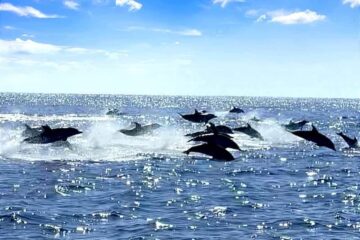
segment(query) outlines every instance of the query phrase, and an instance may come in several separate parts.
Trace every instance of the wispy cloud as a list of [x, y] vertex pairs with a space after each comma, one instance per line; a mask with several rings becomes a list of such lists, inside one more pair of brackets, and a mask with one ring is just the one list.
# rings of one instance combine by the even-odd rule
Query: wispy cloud
[[63, 3], [66, 7], [73, 10], [78, 10], [80, 6], [80, 4], [79, 3], [73, 0], [65, 0]]
[[123, 51], [110, 51], [99, 49], [92, 49], [75, 47], [63, 46], [45, 43], [41, 43], [29, 39], [25, 40], [18, 38], [14, 40], [4, 40], [0, 39], [0, 55], [25, 55], [23, 54], [32, 55], [53, 55], [59, 53], [66, 53], [79, 55], [84, 54], [96, 54], [104, 56], [111, 59], [117, 59], [121, 57], [127, 56], [127, 52]]
[[247, 12], [247, 16], [253, 17], [257, 17], [256, 23], [257, 22], [261, 22], [265, 21], [282, 24], [287, 25], [304, 24], [308, 24], [316, 22], [325, 20], [326, 16], [310, 10], [300, 11], [296, 11], [290, 12], [282, 10], [273, 11], [265, 12], [266, 13], [259, 11], [254, 10]]
[[50, 15], [43, 13], [40, 11], [32, 7], [28, 6], [23, 7], [17, 6], [15, 6], [10, 3], [0, 3], [0, 11], [5, 11], [14, 13], [20, 16], [30, 17], [46, 19], [47, 18], [59, 18], [62, 16], [54, 15]]
[[353, 8], [360, 7], [360, 0], [343, 0], [343, 4], [349, 4], [351, 8]]
[[134, 27], [129, 27], [125, 30], [130, 31], [145, 31], [163, 33], [172, 34], [184, 36], [196, 37], [200, 37], [203, 35], [201, 31], [197, 29], [192, 29], [175, 30], [163, 28], [149, 28], [133, 26]]
[[225, 8], [229, 3], [236, 2], [245, 2], [245, 0], [213, 0], [213, 4], [218, 4], [223, 8]]
[[141, 3], [134, 0], [116, 0], [115, 4], [118, 6], [127, 6], [129, 7], [129, 11], [136, 11], [141, 9], [142, 8], [142, 4]]

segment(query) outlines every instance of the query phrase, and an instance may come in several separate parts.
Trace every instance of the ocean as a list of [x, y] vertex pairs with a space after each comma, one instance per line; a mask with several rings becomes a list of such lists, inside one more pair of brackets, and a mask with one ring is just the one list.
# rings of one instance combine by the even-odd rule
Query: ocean
[[[342, 130], [352, 136], [359, 136], [360, 122], [360, 99], [304, 99], [249, 97], [215, 97], [99, 95], [31, 94], [0, 93], [0, 239], [255, 239], [360, 239], [360, 151], [346, 149], [346, 144], [335, 133]], [[263, 135], [264, 141], [253, 139], [240, 133], [234, 134], [234, 139], [243, 151], [230, 151], [236, 159], [230, 162], [215, 161], [204, 155], [194, 154], [188, 156], [182, 153], [192, 145], [184, 135], [204, 128], [204, 124], [191, 123], [181, 118], [178, 113], [192, 113], [195, 108], [208, 111], [219, 116], [211, 122], [237, 127], [249, 122]], [[38, 145], [24, 143], [21, 135], [25, 123], [32, 126], [49, 125], [53, 127], [76, 127], [84, 133], [70, 138], [70, 147], [53, 144]], [[318, 147], [287, 132], [281, 125], [292, 120], [308, 119], [323, 133], [334, 141], [337, 151]], [[143, 124], [158, 123], [163, 126], [152, 135], [133, 137], [122, 134], [117, 130], [128, 127], [135, 121]], [[238, 106], [245, 110], [245, 114], [228, 114], [232, 106]], [[118, 116], [110, 116], [105, 114], [110, 108], [116, 108], [125, 114]], [[259, 122], [251, 121], [253, 117], [259, 118]]]

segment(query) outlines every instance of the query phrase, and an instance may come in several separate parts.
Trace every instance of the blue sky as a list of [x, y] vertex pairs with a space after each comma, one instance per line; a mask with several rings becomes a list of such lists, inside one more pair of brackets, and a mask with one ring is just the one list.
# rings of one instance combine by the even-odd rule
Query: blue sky
[[204, 95], [262, 96], [316, 97], [360, 97], [360, 0], [152, 0], [26, 0], [10, 1], [2, 0], [0, 6], [0, 91], [25, 92], [96, 93], [131, 94]]

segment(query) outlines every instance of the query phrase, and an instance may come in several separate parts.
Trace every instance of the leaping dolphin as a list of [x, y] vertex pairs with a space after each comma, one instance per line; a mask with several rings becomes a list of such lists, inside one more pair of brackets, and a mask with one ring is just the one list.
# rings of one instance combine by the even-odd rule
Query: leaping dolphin
[[233, 106], [233, 108], [228, 112], [233, 113], [244, 113], [244, 110], [241, 109], [237, 107]]
[[212, 135], [205, 135], [196, 137], [188, 141], [206, 142], [209, 144], [216, 145], [225, 149], [228, 148], [236, 149], [237, 150], [241, 150], [239, 146], [231, 139], [226, 136], [227, 135], [216, 134]]
[[310, 123], [309, 121], [305, 120], [300, 121], [296, 122], [295, 122], [291, 120], [288, 124], [283, 125], [287, 130], [291, 130], [292, 131], [300, 129], [302, 130], [302, 129], [306, 124]]
[[194, 114], [187, 114], [185, 115], [179, 114], [181, 117], [189, 121], [197, 123], [206, 123], [210, 121], [212, 119], [218, 117], [213, 114], [198, 112], [196, 108]]
[[238, 131], [247, 135], [251, 137], [252, 138], [257, 138], [261, 140], [264, 140], [260, 133], [256, 130], [253, 128], [252, 127], [248, 122], [247, 125], [244, 127], [240, 127], [232, 129], [235, 131]]
[[205, 143], [207, 144], [205, 144], [194, 146], [183, 152], [188, 155], [190, 154], [188, 153], [194, 152], [201, 153], [207, 155], [212, 156], [213, 159], [221, 160], [226, 161], [230, 161], [234, 160], [234, 158], [230, 152], [229, 152], [225, 149], [217, 145]]
[[[206, 130], [187, 134], [184, 136], [191, 137], [196, 137], [204, 135], [211, 133], [215, 133], [228, 134], [233, 134], [233, 133], [232, 129], [224, 125], [219, 125], [215, 126], [214, 124], [210, 122], [209, 124], [210, 125], [206, 127]], [[233, 138], [228, 135], [226, 135], [230, 138]]]
[[334, 144], [329, 138], [322, 134], [316, 129], [314, 125], [312, 125], [312, 130], [310, 131], [288, 131], [291, 133], [295, 135], [308, 141], [314, 142], [317, 145], [321, 147], [326, 147], [336, 151], [335, 145]]
[[151, 124], [142, 126], [142, 125], [136, 122], [134, 122], [132, 123], [136, 126], [132, 129], [124, 129], [118, 130], [122, 133], [129, 136], [137, 136], [142, 135], [149, 134], [153, 132], [153, 130], [157, 129], [161, 127], [161, 125], [156, 123], [155, 124]]
[[60, 141], [67, 141], [68, 138], [75, 135], [82, 133], [82, 132], [74, 128], [60, 128], [52, 129], [47, 125], [43, 126], [42, 127], [42, 132], [38, 135], [30, 137], [24, 139], [24, 142], [35, 144], [43, 144], [52, 143]]
[[342, 132], [336, 134], [340, 136], [341, 136], [346, 143], [348, 144], [349, 148], [358, 148], [360, 147], [358, 143], [358, 141], [356, 137], [352, 138], [351, 138], [347, 136]]

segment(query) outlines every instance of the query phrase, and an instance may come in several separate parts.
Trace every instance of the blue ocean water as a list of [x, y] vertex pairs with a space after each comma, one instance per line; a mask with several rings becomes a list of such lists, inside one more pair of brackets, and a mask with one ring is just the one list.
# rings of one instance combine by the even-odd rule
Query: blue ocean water
[[[360, 151], [343, 149], [347, 146], [336, 134], [338, 130], [358, 137], [360, 126], [360, 100], [328, 99], [300, 99], [233, 97], [179, 97], [147, 96], [11, 94], [3, 93], [0, 98], [0, 239], [45, 239], [49, 238], [74, 239], [338, 239], [360, 239]], [[264, 141], [255, 140], [241, 134], [235, 134], [234, 138], [244, 152], [232, 152], [237, 160], [230, 162], [211, 161], [205, 156], [193, 154], [188, 157], [181, 152], [191, 146], [184, 134], [202, 129], [203, 125], [186, 122], [177, 114], [191, 112], [194, 108], [205, 109], [219, 116], [212, 122], [236, 127], [249, 122], [264, 136]], [[47, 124], [53, 127], [72, 126], [82, 130], [83, 134], [70, 138], [71, 148], [54, 145], [33, 145], [22, 143], [23, 123], [35, 126]], [[336, 143], [337, 152], [317, 147], [287, 133], [280, 125], [292, 119], [299, 120], [306, 118], [312, 122]], [[159, 123], [164, 126], [152, 136], [129, 137], [119, 133], [119, 129], [128, 127], [133, 120], [142, 123]], [[119, 108], [125, 115], [114, 117], [105, 115], [108, 108]], [[226, 113], [233, 105], [242, 107], [247, 113], [238, 115]], [[263, 121], [250, 122], [254, 116]]]

